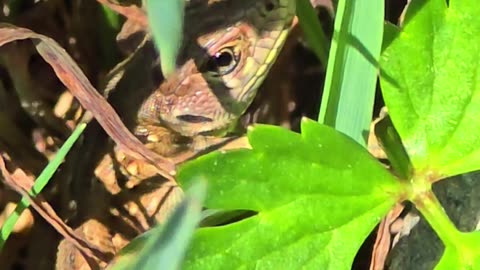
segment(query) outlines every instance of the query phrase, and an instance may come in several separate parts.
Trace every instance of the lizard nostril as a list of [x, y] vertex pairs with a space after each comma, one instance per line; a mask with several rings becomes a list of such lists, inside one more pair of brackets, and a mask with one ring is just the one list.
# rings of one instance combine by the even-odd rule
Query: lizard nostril
[[210, 122], [214, 121], [210, 118], [202, 116], [196, 115], [191, 115], [185, 114], [187, 115], [180, 115], [176, 117], [178, 120], [190, 123], [200, 123]]

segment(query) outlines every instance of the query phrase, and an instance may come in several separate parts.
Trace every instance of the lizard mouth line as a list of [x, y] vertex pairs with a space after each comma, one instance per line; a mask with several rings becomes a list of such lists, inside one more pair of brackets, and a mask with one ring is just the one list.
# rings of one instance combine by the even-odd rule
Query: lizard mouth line
[[178, 120], [190, 123], [202, 123], [213, 122], [213, 119], [207, 117], [196, 115], [191, 115], [187, 114], [185, 115], [180, 115], [176, 117]]

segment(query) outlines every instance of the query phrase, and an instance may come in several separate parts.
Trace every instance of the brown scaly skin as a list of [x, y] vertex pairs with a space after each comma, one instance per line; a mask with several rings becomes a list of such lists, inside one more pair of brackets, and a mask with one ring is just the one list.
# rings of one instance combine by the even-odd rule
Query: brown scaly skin
[[[176, 73], [163, 83], [145, 102], [139, 112], [139, 121], [158, 122], [182, 135], [191, 137], [196, 135], [228, 130], [245, 111], [255, 97], [256, 91], [277, 55], [287, 31], [280, 32], [290, 27], [294, 12], [294, 1], [286, 0], [274, 0], [212, 1], [207, 10], [204, 0], [191, 1], [185, 15], [185, 45], [178, 61], [181, 66]], [[200, 24], [198, 18], [205, 18]], [[282, 25], [278, 24], [281, 17]]]
[[[151, 43], [145, 41], [131, 58], [117, 67], [108, 91], [109, 99], [127, 125], [148, 147], [165, 156], [180, 157], [186, 152], [196, 152], [220, 141], [217, 136], [223, 136], [233, 130], [239, 118], [251, 103], [261, 82], [279, 52], [294, 16], [295, 0], [190, 0], [185, 11], [184, 45], [179, 56], [177, 72], [162, 82], [157, 82], [150, 66], [155, 58]], [[131, 239], [165, 218], [165, 214], [181, 199], [181, 190], [157, 176], [152, 166], [134, 160], [117, 151], [113, 153], [104, 151], [96, 168], [94, 182], [86, 182], [84, 165], [91, 160], [85, 161], [84, 155], [107, 146], [96, 137], [98, 133], [87, 133], [86, 141], [93, 141], [92, 145], [82, 148], [79, 159], [70, 166], [80, 172], [69, 184], [71, 189], [64, 195], [64, 201], [70, 205], [74, 202], [72, 213], [65, 214], [78, 233], [82, 235], [97, 248], [107, 254], [113, 255]], [[57, 256], [57, 269], [89, 269], [82, 255], [68, 241], [62, 241]]]

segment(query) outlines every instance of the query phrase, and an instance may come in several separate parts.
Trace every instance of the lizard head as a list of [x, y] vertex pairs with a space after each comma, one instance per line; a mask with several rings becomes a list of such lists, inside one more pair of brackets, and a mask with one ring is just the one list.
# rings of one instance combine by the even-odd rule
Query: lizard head
[[295, 12], [295, 0], [190, 0], [186, 7], [183, 46], [177, 62], [179, 66], [177, 72], [165, 80], [144, 105], [142, 112], [159, 119], [162, 124], [185, 136], [192, 136], [200, 134], [209, 134], [227, 131], [232, 128], [251, 103], [259, 87], [278, 54], [290, 29]]

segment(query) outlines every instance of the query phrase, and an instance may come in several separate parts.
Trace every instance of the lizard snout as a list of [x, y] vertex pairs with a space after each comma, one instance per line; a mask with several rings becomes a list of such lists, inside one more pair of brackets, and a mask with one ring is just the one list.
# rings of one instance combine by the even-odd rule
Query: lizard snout
[[213, 119], [206, 117], [198, 115], [184, 114], [186, 115], [179, 115], [176, 117], [178, 120], [190, 123], [202, 123], [213, 122]]

